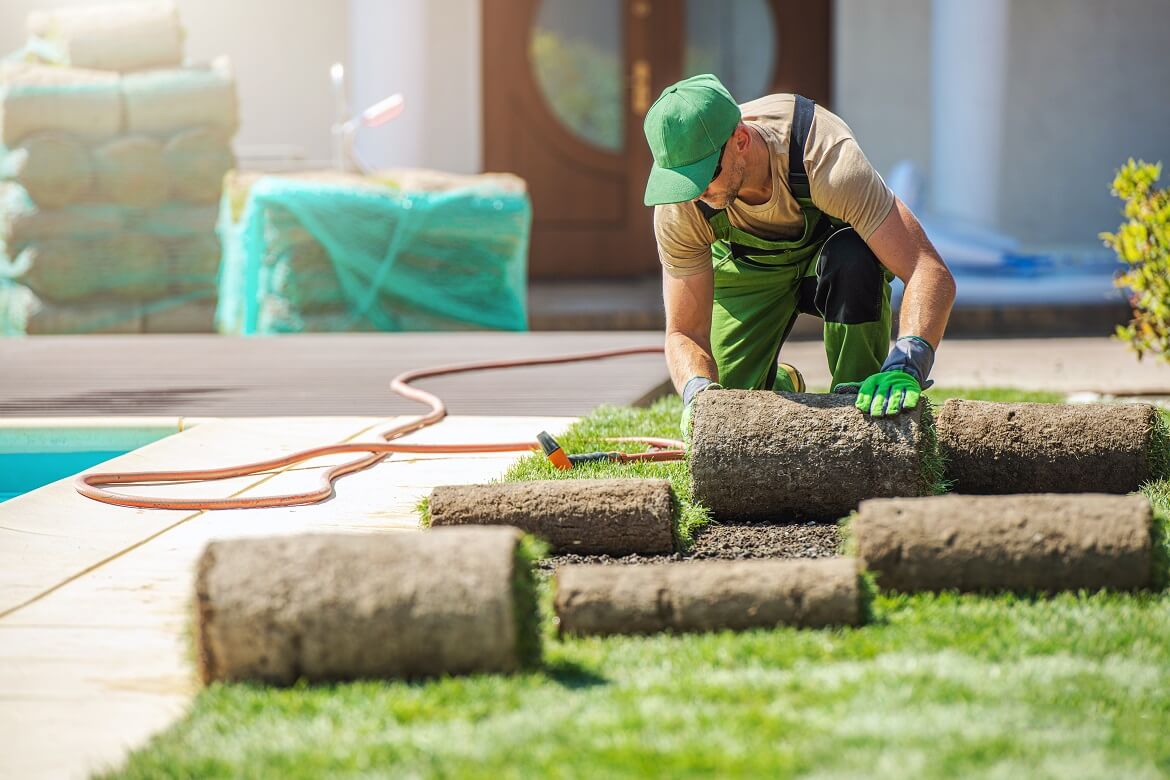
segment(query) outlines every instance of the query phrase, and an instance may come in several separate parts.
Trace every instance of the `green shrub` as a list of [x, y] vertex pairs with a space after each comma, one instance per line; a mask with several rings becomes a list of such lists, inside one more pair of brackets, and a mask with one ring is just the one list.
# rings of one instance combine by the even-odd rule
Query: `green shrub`
[[1170, 189], [1159, 189], [1154, 186], [1160, 177], [1161, 164], [1151, 164], [1131, 159], [1118, 172], [1112, 186], [1112, 192], [1125, 201], [1124, 213], [1126, 220], [1115, 233], [1100, 233], [1106, 245], [1115, 251], [1128, 270], [1114, 281], [1116, 286], [1129, 289], [1133, 318], [1128, 325], [1118, 327], [1117, 335], [1135, 350], [1140, 359], [1148, 352], [1170, 363]]

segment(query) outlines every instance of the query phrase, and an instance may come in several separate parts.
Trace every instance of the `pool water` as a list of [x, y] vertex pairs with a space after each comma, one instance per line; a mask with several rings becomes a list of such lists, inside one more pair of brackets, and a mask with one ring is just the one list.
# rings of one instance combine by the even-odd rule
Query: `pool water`
[[72, 476], [170, 435], [178, 433], [178, 424], [158, 424], [128, 419], [124, 423], [106, 418], [44, 418], [0, 421], [0, 503], [49, 484]]
[[126, 450], [63, 452], [34, 452], [0, 453], [0, 502], [86, 470], [96, 465], [124, 454]]

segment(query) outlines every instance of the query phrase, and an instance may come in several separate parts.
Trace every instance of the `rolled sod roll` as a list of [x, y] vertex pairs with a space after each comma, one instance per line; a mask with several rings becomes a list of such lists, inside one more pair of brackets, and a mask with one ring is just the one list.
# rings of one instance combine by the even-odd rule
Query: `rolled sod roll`
[[717, 520], [752, 521], [794, 518], [820, 520], [835, 519], [850, 513], [863, 498], [926, 495], [933, 493], [935, 477], [931, 473], [933, 443], [922, 414], [924, 405], [894, 418], [874, 419], [854, 408], [855, 396], [781, 393], [766, 391], [718, 390], [699, 394], [694, 401], [689, 460], [695, 500], [709, 509]]
[[0, 182], [0, 242], [5, 242], [10, 251], [19, 249], [37, 240], [71, 237], [78, 238], [116, 234], [126, 228], [127, 216], [125, 208], [109, 204], [83, 203], [58, 209], [39, 209], [24, 188], [15, 182]]
[[271, 252], [266, 255], [266, 260], [272, 267], [272, 280], [274, 292], [287, 298], [299, 314], [313, 314], [348, 311], [350, 303], [328, 253], [321, 245], [315, 242], [293, 244], [277, 252]]
[[849, 557], [820, 559], [689, 562], [640, 566], [588, 565], [566, 565], [557, 569], [555, 607], [563, 634], [598, 635], [735, 630], [782, 625], [813, 628], [860, 624], [863, 613], [858, 561]]
[[619, 555], [668, 553], [674, 550], [673, 494], [669, 482], [663, 479], [565, 479], [474, 485], [452, 485], [435, 487], [430, 497], [429, 507], [431, 526], [472, 525], [510, 525], [540, 537], [558, 552]]
[[938, 445], [946, 465], [946, 475], [956, 492], [982, 494], [1097, 492], [1127, 494], [1158, 474], [1158, 459], [1166, 457], [1166, 430], [1155, 407], [1149, 404], [1077, 404], [999, 403], [952, 399], [945, 402], [937, 420]]
[[166, 264], [163, 271], [169, 275], [170, 289], [175, 292], [214, 291], [221, 255], [220, 243], [214, 234], [197, 236], [184, 236], [160, 240], [165, 250]]
[[412, 678], [448, 674], [512, 672], [539, 659], [539, 624], [530, 564], [522, 552], [520, 531], [509, 528], [465, 528], [380, 535], [307, 535], [210, 542], [198, 563], [196, 582], [197, 629], [200, 671], [204, 682], [254, 680], [286, 684], [301, 678], [318, 681], [364, 678]]
[[19, 182], [40, 208], [54, 209], [74, 203], [87, 195], [93, 184], [93, 170], [88, 150], [75, 138], [59, 131], [30, 135], [21, 144], [4, 154], [0, 166], [0, 177]]
[[192, 127], [213, 127], [227, 138], [235, 133], [240, 123], [235, 81], [228, 59], [220, 57], [207, 66], [194, 66], [169, 70], [158, 70], [129, 74], [121, 80], [127, 132], [167, 137]]
[[211, 205], [194, 205], [183, 202], [170, 202], [158, 208], [152, 209], [134, 210], [128, 221], [128, 228], [135, 231], [167, 238], [175, 238], [193, 236], [215, 236], [219, 207]]
[[169, 291], [172, 281], [165, 248], [157, 238], [141, 234], [123, 233], [118, 235], [85, 239], [49, 239], [30, 244], [18, 256], [18, 262], [28, 268], [24, 280], [42, 299], [55, 302], [72, 302], [97, 297], [122, 301], [144, 301], [164, 295]]
[[214, 323], [216, 302], [210, 293], [207, 299], [191, 301], [174, 305], [161, 305], [144, 307], [142, 319], [142, 333], [211, 333], [215, 331]]
[[966, 591], [1005, 590], [1053, 592], [1080, 588], [1130, 590], [1150, 585], [1152, 573], [1152, 510], [1145, 496], [1119, 496], [1100, 494], [1041, 494], [998, 496], [950, 495], [911, 499], [879, 499], [863, 502], [850, 527], [859, 558], [876, 574], [879, 587], [907, 592], [955, 589]]
[[97, 190], [100, 196], [121, 205], [139, 207], [158, 207], [166, 201], [169, 189], [169, 183], [163, 159], [163, 146], [158, 140], [144, 136], [127, 136], [101, 146], [94, 150], [93, 156]]
[[528, 190], [525, 180], [518, 176], [508, 173], [460, 174], [430, 169], [412, 168], [398, 168], [376, 171], [371, 177], [391, 188], [412, 192], [448, 192], [456, 190], [471, 190], [490, 193], [499, 192], [517, 194], [523, 194]]
[[197, 128], [179, 133], [169, 139], [164, 146], [163, 152], [173, 195], [177, 199], [194, 203], [217, 203], [222, 191], [224, 175], [235, 166], [235, 159], [229, 144], [221, 132], [206, 128]]
[[143, 315], [142, 306], [133, 302], [101, 300], [66, 304], [56, 304], [45, 301], [37, 308], [27, 322], [27, 334], [33, 335], [101, 333], [102, 334], [137, 334], [143, 332]]
[[129, 71], [147, 68], [173, 66], [182, 61], [185, 35], [174, 2], [135, 2], [102, 5], [88, 8], [66, 8], [30, 12], [26, 26], [30, 35], [43, 40], [57, 49], [62, 60], [77, 67], [114, 71]]
[[122, 125], [122, 105], [118, 74], [104, 72], [16, 62], [0, 62], [0, 144], [11, 147], [19, 144], [29, 135], [42, 131], [61, 130], [89, 142], [96, 142], [112, 138], [120, 132]]

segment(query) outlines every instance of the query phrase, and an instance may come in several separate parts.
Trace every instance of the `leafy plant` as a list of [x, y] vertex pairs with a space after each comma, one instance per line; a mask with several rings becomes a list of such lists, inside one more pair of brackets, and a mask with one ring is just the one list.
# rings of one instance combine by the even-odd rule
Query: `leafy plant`
[[1128, 343], [1141, 359], [1148, 352], [1170, 363], [1170, 189], [1155, 187], [1161, 173], [1161, 165], [1131, 159], [1118, 172], [1112, 185], [1112, 193], [1125, 201], [1124, 213], [1126, 220], [1115, 233], [1101, 233], [1100, 237], [1127, 266], [1127, 271], [1115, 279], [1115, 286], [1129, 289], [1133, 318], [1128, 325], [1118, 326], [1117, 336]]

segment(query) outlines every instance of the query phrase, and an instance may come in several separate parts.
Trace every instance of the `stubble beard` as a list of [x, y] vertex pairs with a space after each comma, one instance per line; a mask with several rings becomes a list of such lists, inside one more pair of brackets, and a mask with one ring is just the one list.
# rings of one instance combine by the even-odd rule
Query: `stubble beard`
[[742, 157], [736, 159], [730, 167], [731, 178], [734, 183], [726, 189], [723, 197], [716, 201], [707, 203], [713, 208], [722, 210], [728, 208], [736, 200], [741, 189], [746, 175], [746, 162]]

